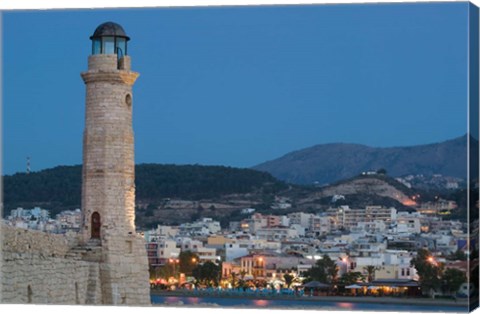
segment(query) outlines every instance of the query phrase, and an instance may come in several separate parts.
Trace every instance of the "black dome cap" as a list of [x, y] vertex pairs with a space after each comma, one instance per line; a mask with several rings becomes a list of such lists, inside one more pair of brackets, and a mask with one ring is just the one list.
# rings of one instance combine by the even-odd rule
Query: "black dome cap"
[[108, 36], [124, 37], [127, 41], [130, 39], [126, 34], [122, 26], [116, 23], [112, 22], [107, 22], [102, 24], [97, 27], [94, 33], [90, 38], [90, 39], [103, 37]]

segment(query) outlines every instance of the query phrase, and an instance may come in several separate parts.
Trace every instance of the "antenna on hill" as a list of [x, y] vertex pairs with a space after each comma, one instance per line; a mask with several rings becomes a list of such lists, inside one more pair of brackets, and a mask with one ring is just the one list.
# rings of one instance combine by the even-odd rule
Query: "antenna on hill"
[[30, 157], [27, 157], [26, 168], [26, 173], [29, 174], [31, 170], [30, 165]]

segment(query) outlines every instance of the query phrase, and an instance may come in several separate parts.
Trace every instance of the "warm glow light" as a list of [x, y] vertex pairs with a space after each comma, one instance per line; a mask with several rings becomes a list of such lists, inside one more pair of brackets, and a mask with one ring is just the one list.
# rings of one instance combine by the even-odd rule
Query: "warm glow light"
[[256, 306], [265, 307], [271, 302], [267, 300], [253, 300], [253, 302]]
[[261, 257], [258, 259], [261, 263], [263, 260], [263, 258]]
[[353, 308], [353, 304], [351, 303], [344, 302], [341, 302], [337, 303], [337, 305], [338, 306], [343, 309], [351, 309]]
[[418, 204], [415, 201], [408, 199], [405, 200], [401, 203], [406, 206], [414, 206]]

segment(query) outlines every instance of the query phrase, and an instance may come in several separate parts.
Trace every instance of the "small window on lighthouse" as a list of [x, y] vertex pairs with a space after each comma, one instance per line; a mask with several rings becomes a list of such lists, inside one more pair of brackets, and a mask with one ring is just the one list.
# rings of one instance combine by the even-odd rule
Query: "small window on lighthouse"
[[103, 54], [113, 54], [115, 53], [114, 49], [115, 45], [114, 37], [104, 37], [103, 40]]
[[91, 238], [96, 239], [100, 239], [100, 232], [101, 224], [100, 215], [98, 212], [94, 212], [91, 217]]
[[132, 98], [131, 94], [127, 94], [125, 98], [125, 102], [129, 108], [132, 104]]
[[100, 54], [101, 52], [101, 40], [99, 39], [95, 39], [93, 40], [92, 41], [92, 54]]

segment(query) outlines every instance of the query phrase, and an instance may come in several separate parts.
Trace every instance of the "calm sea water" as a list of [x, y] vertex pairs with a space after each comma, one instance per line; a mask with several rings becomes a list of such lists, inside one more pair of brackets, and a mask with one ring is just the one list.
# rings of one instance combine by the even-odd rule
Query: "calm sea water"
[[153, 304], [173, 304], [181, 301], [184, 305], [191, 306], [198, 304], [217, 304], [222, 307], [260, 308], [290, 308], [294, 309], [303, 308], [323, 310], [370, 311], [378, 311], [385, 312], [387, 311], [398, 312], [467, 312], [467, 307], [444, 306], [426, 305], [393, 304], [338, 302], [319, 301], [283, 300], [250, 299], [230, 298], [204, 297], [168, 296], [157, 296], [153, 295], [151, 298]]

